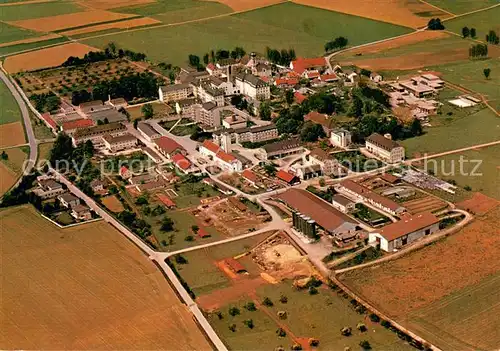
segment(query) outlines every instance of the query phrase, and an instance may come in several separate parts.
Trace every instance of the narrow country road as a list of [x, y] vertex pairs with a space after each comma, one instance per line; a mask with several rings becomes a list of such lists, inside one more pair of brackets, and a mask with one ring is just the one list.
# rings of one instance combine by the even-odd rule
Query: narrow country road
[[[11, 92], [16, 101], [19, 106], [22, 115], [23, 121], [28, 139], [30, 150], [29, 156], [27, 162], [23, 171], [23, 175], [26, 175], [30, 173], [35, 165], [38, 155], [38, 150], [37, 143], [31, 123], [29, 112], [26, 103], [20, 93], [9, 79], [8, 75], [4, 72], [3, 67], [0, 67], [0, 77], [7, 87]], [[12, 187], [16, 187], [19, 183], [22, 177], [16, 182], [16, 184]]]

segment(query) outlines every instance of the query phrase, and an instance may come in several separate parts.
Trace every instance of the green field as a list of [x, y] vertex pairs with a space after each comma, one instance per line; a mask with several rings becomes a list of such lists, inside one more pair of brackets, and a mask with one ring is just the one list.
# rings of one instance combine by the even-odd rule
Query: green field
[[433, 126], [425, 129], [425, 134], [421, 136], [408, 139], [401, 142], [406, 149], [406, 153], [409, 158], [415, 153], [437, 153], [462, 148], [493, 141], [500, 139], [500, 117], [496, 116], [490, 109], [485, 108], [476, 113], [468, 115], [459, 109], [446, 106], [448, 111], [455, 111], [453, 115], [449, 116], [446, 114], [431, 117], [430, 121]]
[[474, 1], [468, 0], [426, 0], [431, 4], [455, 14], [460, 14], [488, 7], [499, 3], [497, 0], [472, 0]]
[[[451, 64], [432, 67], [429, 69], [438, 71], [443, 74], [444, 79], [485, 96], [489, 103], [498, 111], [500, 111], [500, 59], [498, 58], [485, 60], [468, 61]], [[484, 68], [490, 68], [491, 71], [489, 79], [485, 79], [483, 72]]]
[[6, 43], [14, 41], [21, 40], [34, 37], [40, 34], [33, 31], [13, 26], [7, 24], [3, 22], [0, 22], [0, 44]]
[[121, 13], [132, 13], [140, 15], [152, 17], [166, 23], [176, 23], [219, 15], [221, 14], [233, 12], [231, 8], [225, 5], [215, 2], [192, 0], [159, 0], [158, 2], [141, 6], [125, 7], [114, 10]]
[[66, 42], [70, 40], [65, 37], [56, 38], [32, 43], [14, 45], [10, 46], [2, 47], [0, 49], [0, 56], [5, 56], [26, 50], [34, 49], [49, 45]]
[[61, 2], [56, 2], [37, 3], [17, 5], [13, 4], [12, 6], [2, 6], [0, 10], [0, 20], [5, 21], [13, 21], [29, 19], [46, 17], [78, 12], [85, 10], [73, 2]]
[[[290, 3], [285, 3], [266, 8], [216, 19], [171, 27], [154, 28], [147, 30], [113, 35], [86, 40], [82, 42], [99, 47], [103, 47], [110, 41], [115, 41], [118, 45], [137, 51], [145, 52], [153, 61], [165, 61], [179, 65], [185, 64], [190, 53], [201, 55], [213, 49], [225, 48], [230, 49], [236, 46], [242, 46], [248, 51], [264, 52], [267, 46], [277, 48], [294, 48], [299, 56], [314, 56], [323, 54], [325, 42], [341, 35], [347, 36], [351, 45], [361, 44], [410, 32], [408, 28], [393, 25], [362, 18]], [[357, 33], [350, 38], [349, 33]]]
[[21, 113], [17, 104], [15, 100], [10, 91], [2, 80], [0, 80], [0, 124], [12, 123], [21, 120]]
[[423, 337], [436, 342], [444, 349], [464, 349], [468, 346], [473, 345], [472, 349], [485, 349], [495, 350], [500, 344], [500, 303], [500, 273], [491, 276], [472, 286], [465, 288], [410, 314], [408, 323], [411, 329]]
[[489, 30], [494, 30], [498, 33], [500, 29], [500, 21], [498, 20], [500, 17], [500, 6], [499, 6], [492, 9], [468, 15], [454, 19], [444, 22], [446, 29], [452, 31], [461, 35], [463, 26], [466, 26], [470, 28], [476, 28], [477, 34], [477, 38], [485, 42], [485, 37]]
[[[435, 174], [441, 178], [449, 180], [453, 179], [457, 182], [457, 186], [461, 187], [470, 186], [474, 192], [481, 192], [488, 196], [496, 198], [500, 201], [500, 145], [476, 150], [471, 150], [458, 154], [450, 155], [428, 161], [427, 168], [434, 170]], [[469, 162], [463, 162], [463, 172], [460, 172], [460, 159]], [[479, 168], [475, 170], [476, 164], [480, 162]]]

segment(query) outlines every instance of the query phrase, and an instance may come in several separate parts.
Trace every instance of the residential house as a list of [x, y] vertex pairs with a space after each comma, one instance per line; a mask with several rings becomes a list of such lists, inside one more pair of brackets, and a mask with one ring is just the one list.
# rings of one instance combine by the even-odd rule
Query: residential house
[[299, 79], [296, 77], [293, 77], [289, 78], [279, 78], [275, 79], [274, 84], [276, 86], [281, 88], [285, 88], [289, 89], [293, 88], [299, 84]]
[[182, 153], [177, 153], [171, 157], [172, 162], [173, 162], [177, 169], [186, 174], [188, 174], [192, 164]]
[[37, 179], [38, 187], [32, 191], [33, 193], [40, 197], [43, 200], [53, 198], [58, 196], [64, 193], [65, 191], [64, 187], [59, 183], [52, 179], [41, 178], [43, 179]]
[[154, 142], [155, 140], [160, 138], [161, 136], [151, 125], [145, 122], [139, 122], [137, 126], [137, 129], [140, 133], [146, 140], [150, 142]]
[[121, 166], [120, 170], [119, 171], [120, 176], [124, 179], [128, 179], [132, 177], [132, 172], [125, 166]]
[[206, 81], [201, 80], [197, 82], [192, 84], [193, 92], [195, 97], [199, 99], [204, 103], [211, 102], [215, 103], [216, 106], [220, 107], [225, 105], [224, 94], [225, 96], [225, 90], [214, 87]]
[[106, 148], [109, 152], [113, 153], [126, 150], [132, 149], [137, 146], [137, 139], [132, 135], [127, 133], [119, 136], [113, 136], [109, 134], [104, 136], [103, 137], [103, 141]]
[[302, 180], [305, 180], [314, 178], [322, 176], [323, 174], [322, 168], [320, 164], [308, 164], [296, 163], [296, 164], [291, 165], [290, 170], [295, 173], [296, 176]]
[[328, 115], [319, 113], [320, 112], [315, 111], [311, 111], [306, 115], [304, 117], [304, 121], [308, 121], [312, 122], [316, 124], [320, 124], [323, 128], [323, 129], [328, 138], [329, 137], [331, 130], [331, 124], [332, 120], [331, 119]]
[[74, 195], [70, 193], [67, 193], [60, 195], [58, 198], [60, 202], [63, 206], [67, 208], [71, 208], [75, 206], [80, 204], [80, 198], [79, 198]]
[[389, 138], [390, 135], [385, 136], [375, 133], [366, 138], [366, 148], [369, 152], [378, 157], [384, 161], [390, 163], [397, 163], [403, 161], [405, 158], [405, 150], [403, 146]]
[[199, 149], [200, 154], [201, 154], [206, 157], [209, 157], [214, 158], [217, 153], [220, 150], [219, 146], [208, 140], [205, 140], [202, 144]]
[[104, 182], [98, 179], [96, 179], [92, 181], [91, 180], [90, 185], [91, 189], [96, 193], [103, 192], [104, 190]]
[[242, 162], [232, 155], [222, 150], [219, 150], [216, 154], [214, 160], [221, 168], [232, 172], [237, 172], [242, 171], [243, 165], [242, 167]]
[[130, 177], [128, 180], [130, 184], [135, 185], [146, 184], [146, 183], [158, 181], [158, 179], [159, 175], [154, 173], [146, 173], [139, 175]]
[[257, 186], [258, 179], [255, 173], [249, 169], [245, 169], [241, 174], [242, 177], [253, 186]]
[[229, 135], [230, 141], [239, 144], [246, 142], [257, 143], [277, 139], [279, 136], [277, 128], [274, 124], [271, 124], [263, 126], [255, 126], [242, 128], [238, 129], [234, 129], [218, 130], [213, 133], [213, 138], [216, 143], [222, 144], [222, 139]]
[[331, 73], [327, 74], [322, 74], [319, 78], [322, 82], [327, 83], [334, 83], [338, 81], [339, 81], [339, 77], [334, 73]]
[[85, 220], [90, 220], [92, 219], [92, 215], [90, 210], [89, 207], [79, 204], [74, 206], [71, 209], [71, 216], [78, 220], [87, 221]]
[[379, 244], [381, 250], [388, 252], [392, 252], [401, 248], [425, 236], [433, 234], [439, 230], [439, 225], [440, 219], [430, 212], [425, 212], [413, 216], [407, 215], [401, 218], [401, 220], [397, 222], [389, 224], [373, 232], [369, 233], [369, 242]]

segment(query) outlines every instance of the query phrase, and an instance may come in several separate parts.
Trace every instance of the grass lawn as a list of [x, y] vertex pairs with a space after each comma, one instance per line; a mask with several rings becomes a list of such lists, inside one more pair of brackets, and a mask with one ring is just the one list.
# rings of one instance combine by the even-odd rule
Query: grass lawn
[[[268, 314], [262, 310], [250, 311], [244, 308], [245, 303], [252, 301], [249, 299], [225, 306], [219, 310], [222, 314], [222, 320], [214, 313], [208, 314], [208, 320], [221, 338], [230, 349], [241, 350], [260, 350], [265, 345], [267, 349], [272, 350], [279, 346], [283, 346], [285, 350], [289, 350], [294, 341], [287, 335], [284, 337], [280, 337], [275, 333], [279, 326]], [[231, 307], [236, 307], [240, 310], [240, 314], [232, 317], [228, 312]], [[254, 326], [251, 330], [243, 322], [250, 319], [254, 322]], [[233, 333], [228, 327], [233, 324], [237, 327]]]
[[13, 21], [29, 19], [46, 17], [67, 14], [85, 10], [74, 2], [67, 2], [53, 1], [55, 2], [38, 3], [7, 6], [2, 6], [0, 13], [0, 20], [5, 21]]
[[8, 160], [0, 160], [6, 167], [12, 171], [17, 175], [21, 175], [23, 168], [24, 161], [26, 160], [29, 153], [29, 148], [20, 147], [18, 148], [13, 148], [4, 150], [8, 156]]
[[[218, 196], [220, 193], [212, 187], [202, 183], [185, 183], [179, 185], [179, 190], [175, 190], [179, 196], [174, 198], [173, 199], [176, 204], [178, 208], [183, 208], [200, 205], [200, 199], [206, 197]], [[197, 195], [200, 194], [200, 196]]]
[[449, 12], [456, 14], [460, 14], [488, 7], [496, 4], [499, 2], [496, 0], [476, 0], [472, 1], [468, 0], [427, 0], [427, 2]]
[[200, 1], [193, 1], [188, 3], [193, 5], [193, 7], [174, 10], [150, 16], [161, 21], [165, 23], [180, 23], [186, 21], [195, 20], [219, 15], [234, 12], [231, 8], [225, 5], [216, 2]]
[[5, 124], [20, 121], [21, 119], [21, 113], [18, 106], [16, 101], [12, 95], [10, 91], [2, 80], [0, 80], [0, 124]]
[[496, 116], [490, 109], [485, 108], [475, 113], [469, 115], [458, 109], [450, 106], [448, 110], [454, 110], [455, 114], [448, 116], [445, 114], [432, 117], [430, 121], [433, 127], [425, 128], [425, 134], [421, 136], [408, 139], [401, 142], [406, 149], [406, 156], [411, 158], [414, 153], [437, 153], [466, 147], [474, 145], [498, 140], [500, 135], [500, 117]]
[[38, 139], [48, 139], [55, 138], [55, 137], [51, 130], [37, 117], [29, 110], [30, 117], [35, 136]]
[[47, 143], [39, 144], [38, 147], [38, 162], [42, 160], [48, 160], [49, 156], [50, 156], [50, 152], [53, 146], [53, 143], [51, 142]]
[[498, 33], [500, 27], [499, 23], [500, 13], [500, 6], [488, 10], [479, 12], [454, 19], [444, 22], [446, 29], [452, 31], [461, 35], [463, 26], [466, 26], [470, 28], [476, 28], [477, 38], [480, 40], [485, 41], [485, 37], [489, 30], [494, 30]]
[[69, 39], [65, 37], [56, 38], [42, 41], [24, 44], [19, 44], [10, 46], [2, 47], [0, 49], [0, 56], [7, 56], [14, 53], [20, 52], [26, 50], [36, 49], [41, 47], [69, 41]]
[[[498, 111], [500, 111], [500, 58], [493, 59], [492, 59], [463, 62], [433, 67], [431, 69], [441, 72], [445, 80], [481, 94], [485, 96], [491, 105]], [[483, 71], [486, 67], [491, 69], [489, 80], [485, 78]]]
[[[168, 113], [170, 109], [169, 106], [162, 103], [154, 103], [154, 102], [150, 104], [153, 108], [153, 114], [154, 112], [153, 118], [161, 118], [165, 117]], [[131, 120], [140, 119], [144, 119], [143, 112], [142, 114], [142, 109], [143, 105], [139, 105], [141, 106], [131, 106], [127, 108], [127, 112], [130, 114], [130, 118]]]
[[[291, 281], [286, 281], [277, 285], [266, 285], [257, 289], [257, 294], [262, 301], [267, 296], [274, 302], [274, 307], [261, 307], [267, 308], [275, 315], [280, 311], [287, 311], [287, 319], [282, 322], [297, 336], [307, 338], [312, 337], [319, 339], [321, 348], [325, 350], [342, 350], [349, 346], [351, 350], [358, 350], [361, 340], [367, 340], [374, 350], [412, 350], [411, 346], [402, 341], [393, 333], [385, 329], [377, 323], [372, 323], [366, 316], [357, 313], [348, 301], [329, 289], [322, 287], [318, 288], [319, 293], [315, 295], [310, 295], [307, 290], [298, 290], [292, 287]], [[352, 327], [352, 335], [348, 337], [341, 336], [340, 330], [344, 327]], [[367, 326], [368, 331], [362, 333], [356, 329], [356, 325], [361, 322]], [[281, 295], [287, 296], [288, 301], [285, 305], [279, 301]]]
[[[500, 145], [494, 146], [477, 150], [471, 150], [458, 154], [450, 155], [436, 159], [437, 163], [433, 160], [428, 162], [428, 168], [433, 169], [437, 177], [449, 180], [452, 179], [457, 182], [457, 186], [461, 187], [470, 186], [474, 192], [481, 192], [488, 196], [496, 198], [500, 201], [500, 170], [499, 166], [500, 150]], [[481, 162], [479, 168], [475, 171], [478, 175], [472, 173], [476, 165], [476, 160]], [[464, 172], [460, 172], [460, 158], [468, 162], [463, 162], [463, 168]]]
[[14, 41], [21, 40], [37, 36], [39, 34], [33, 31], [26, 29], [13, 26], [3, 22], [0, 22], [0, 43], [6, 43]]
[[[367, 19], [290, 3], [282, 4], [226, 17], [172, 27], [154, 28], [149, 30], [129, 33], [122, 33], [101, 38], [95, 38], [83, 41], [93, 46], [103, 47], [110, 41], [114, 41], [119, 45], [136, 51], [145, 52], [153, 61], [165, 61], [178, 65], [186, 64], [188, 54], [192, 53], [202, 55], [210, 50], [222, 48], [231, 49], [237, 46], [243, 46], [247, 52], [254, 51], [264, 53], [266, 46], [277, 48], [295, 48], [297, 55], [302, 56], [313, 56], [323, 54], [325, 41], [331, 40], [337, 36], [356, 31], [357, 36], [349, 38], [351, 45], [359, 44], [402, 34], [407, 33], [410, 29]], [[175, 46], [176, 50], [164, 50]], [[186, 41], [187, 36], [190, 40]]]

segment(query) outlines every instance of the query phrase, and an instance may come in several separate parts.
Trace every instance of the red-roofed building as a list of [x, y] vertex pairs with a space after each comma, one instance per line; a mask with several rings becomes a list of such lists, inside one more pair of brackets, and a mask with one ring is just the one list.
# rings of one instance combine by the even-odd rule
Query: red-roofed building
[[247, 271], [242, 264], [233, 258], [226, 258], [224, 261], [224, 262], [230, 269], [236, 273], [243, 273], [247, 272]]
[[299, 92], [295, 92], [294, 94], [294, 98], [297, 103], [300, 104], [307, 99], [307, 97], [301, 93]]
[[308, 121], [312, 122], [316, 124], [320, 124], [328, 137], [330, 136], [331, 128], [331, 124], [332, 120], [330, 119], [328, 115], [322, 114], [316, 111], [312, 111], [305, 115], [304, 117], [304, 121]]
[[42, 120], [46, 123], [45, 124], [53, 131], [56, 132], [58, 128], [56, 123], [51, 117], [50, 113], [48, 112], [41, 115]]
[[227, 153], [223, 150], [219, 150], [215, 156], [215, 160], [221, 168], [231, 171], [235, 171], [238, 172], [242, 170], [243, 166], [242, 167], [242, 162], [232, 155]]
[[122, 166], [120, 169], [119, 173], [122, 178], [124, 179], [128, 179], [132, 177], [132, 173], [130, 171], [126, 166]]
[[277, 78], [274, 84], [279, 87], [293, 87], [300, 83], [298, 78]]
[[320, 77], [320, 73], [318, 71], [314, 70], [312, 71], [306, 71], [304, 74], [305, 78], [309, 79], [313, 79], [318, 78]]
[[94, 121], [91, 119], [79, 119], [72, 121], [64, 122], [61, 127], [62, 131], [64, 131], [66, 134], [71, 135], [79, 128], [83, 128], [90, 127], [94, 125]]
[[217, 68], [213, 63], [208, 63], [206, 67], [206, 71], [211, 75], [212, 75], [216, 72]]
[[276, 177], [281, 180], [285, 182], [290, 185], [296, 184], [296, 183], [300, 182], [299, 178], [294, 175], [283, 170], [279, 170], [276, 174]]
[[199, 228], [196, 234], [197, 234], [198, 237], [202, 238], [206, 238], [211, 236], [211, 234], [206, 231], [204, 227], [199, 227]]
[[326, 59], [323, 57], [318, 58], [298, 58], [297, 60], [291, 61], [290, 66], [292, 70], [302, 76], [306, 71], [315, 70], [324, 71], [327, 67]]
[[256, 185], [258, 179], [255, 173], [248, 169], [247, 169], [242, 172], [242, 177], [253, 185]]
[[171, 159], [178, 169], [185, 173], [188, 173], [188, 171], [191, 167], [192, 164], [191, 163], [185, 156], [179, 153], [177, 154], [173, 155]]
[[334, 82], [338, 81], [339, 79], [337, 75], [333, 73], [331, 74], [324, 74], [320, 76], [320, 80], [327, 83]]
[[157, 198], [169, 209], [177, 207], [176, 206], [175, 202], [174, 202], [167, 196], [163, 194], [157, 194]]
[[179, 144], [174, 140], [165, 136], [161, 136], [160, 138], [154, 140], [157, 149], [165, 156], [170, 159], [174, 155], [179, 153], [184, 155], [186, 154], [186, 150]]
[[202, 155], [207, 156], [215, 157], [220, 148], [219, 146], [212, 142], [208, 140], [205, 140], [200, 147], [200, 149], [199, 150]]

